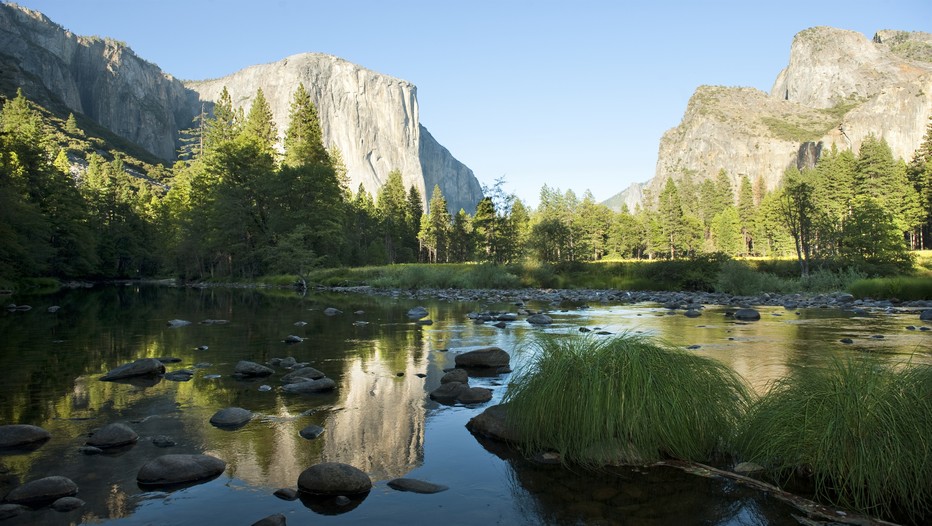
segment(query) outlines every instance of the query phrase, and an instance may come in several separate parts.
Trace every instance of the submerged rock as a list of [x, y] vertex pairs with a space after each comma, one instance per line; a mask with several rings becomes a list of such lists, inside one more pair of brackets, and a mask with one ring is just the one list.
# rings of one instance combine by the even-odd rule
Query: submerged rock
[[74, 510], [84, 506], [86, 502], [76, 497], [68, 496], [57, 499], [51, 504], [51, 508], [60, 512], [66, 512]]
[[121, 423], [114, 423], [105, 426], [94, 433], [85, 443], [89, 446], [103, 449], [118, 447], [136, 443], [138, 439], [138, 435], [133, 429], [126, 425]]
[[261, 377], [268, 376], [274, 373], [274, 370], [269, 367], [251, 361], [241, 360], [235, 365], [234, 374], [244, 377]]
[[407, 316], [412, 319], [421, 319], [426, 317], [430, 314], [424, 306], [418, 306], [411, 309], [407, 312]]
[[292, 393], [305, 394], [326, 392], [335, 389], [336, 385], [332, 379], [325, 377], [314, 380], [308, 380], [291, 383], [282, 386], [283, 392]]
[[260, 520], [253, 523], [252, 526], [286, 526], [286, 517], [280, 513], [276, 514], [270, 515]]
[[43, 428], [37, 426], [25, 424], [12, 424], [8, 425], [0, 425], [0, 449], [12, 448], [16, 448], [33, 445], [40, 445], [51, 438], [50, 433]]
[[285, 384], [292, 383], [296, 383], [301, 381], [316, 380], [326, 377], [324, 373], [312, 367], [302, 367], [284, 375], [281, 379], [281, 382]]
[[527, 322], [534, 325], [547, 325], [552, 324], [553, 321], [551, 317], [545, 314], [534, 314], [525, 319]]
[[324, 309], [323, 313], [328, 316], [335, 316], [343, 313], [342, 312], [342, 311], [338, 309], [331, 307], [329, 307]]
[[157, 359], [153, 358], [143, 358], [130, 363], [125, 364], [111, 370], [99, 379], [103, 381], [111, 381], [140, 376], [160, 375], [165, 372], [165, 367], [163, 363]]
[[61, 476], [51, 476], [28, 482], [11, 490], [4, 499], [7, 503], [35, 506], [49, 503], [63, 497], [73, 496], [78, 493], [78, 487], [71, 479]]
[[355, 495], [369, 492], [372, 486], [372, 482], [366, 473], [350, 465], [333, 462], [327, 462], [314, 465], [304, 470], [300, 475], [298, 481], [298, 490], [314, 495]]
[[734, 316], [735, 319], [745, 321], [755, 321], [760, 320], [761, 317], [759, 312], [757, 310], [749, 308], [742, 308], [735, 311]]
[[278, 488], [272, 495], [284, 500], [291, 501], [298, 499], [298, 493], [296, 489], [290, 488]]
[[431, 494], [441, 492], [449, 489], [448, 486], [436, 484], [411, 478], [395, 478], [386, 484], [393, 489], [400, 491], [410, 492], [424, 494]]
[[312, 424], [302, 429], [299, 433], [301, 437], [309, 440], [316, 439], [325, 432], [324, 428]]
[[197, 454], [170, 454], [158, 457], [146, 463], [139, 471], [137, 475], [137, 481], [140, 485], [153, 486], [161, 486], [202, 481], [221, 475], [227, 466], [225, 462], [213, 456]]

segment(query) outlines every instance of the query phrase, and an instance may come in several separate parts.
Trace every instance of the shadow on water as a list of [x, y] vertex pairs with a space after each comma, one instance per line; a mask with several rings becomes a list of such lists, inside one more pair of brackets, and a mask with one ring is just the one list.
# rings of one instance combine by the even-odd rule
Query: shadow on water
[[[0, 455], [0, 497], [22, 482], [50, 475], [68, 476], [78, 484], [85, 507], [65, 514], [44, 509], [7, 520], [3, 524], [66, 524], [77, 523], [148, 524], [249, 523], [279, 511], [297, 522], [409, 524], [413, 522], [540, 524], [788, 524], [789, 512], [762, 495], [724, 483], [668, 470], [609, 470], [595, 474], [536, 464], [476, 442], [463, 424], [484, 407], [443, 406], [427, 399], [458, 352], [494, 344], [510, 352], [515, 369], [534, 352], [526, 343], [537, 333], [576, 335], [580, 327], [651, 334], [729, 364], [758, 389], [798, 365], [815, 366], [840, 353], [880, 353], [929, 361], [928, 333], [905, 332], [906, 319], [894, 316], [860, 319], [842, 312], [765, 310], [761, 323], [740, 324], [726, 318], [722, 309], [708, 308], [699, 319], [668, 315], [657, 306], [612, 306], [552, 313], [554, 325], [541, 329], [516, 320], [502, 329], [473, 323], [465, 314], [480, 309], [514, 310], [515, 306], [321, 294], [300, 296], [243, 289], [178, 289], [150, 286], [117, 286], [59, 292], [55, 295], [11, 300], [34, 306], [30, 312], [0, 312], [0, 420], [38, 425], [50, 431], [53, 438], [36, 450]], [[333, 510], [322, 504], [283, 501], [271, 495], [276, 488], [294, 487], [301, 470], [322, 461], [346, 462], [368, 473], [376, 485], [365, 500]], [[171, 492], [145, 491], [136, 485], [136, 473], [145, 462], [166, 453], [206, 453], [225, 460], [228, 470], [216, 480]], [[287, 356], [322, 371], [338, 385], [333, 392], [300, 396], [280, 391], [280, 378], [289, 371], [276, 366], [273, 376], [238, 380], [232, 372], [240, 359], [264, 363]], [[100, 375], [136, 358], [177, 358], [165, 366], [168, 372], [187, 370], [188, 381], [101, 382]], [[80, 449], [91, 432], [111, 422], [128, 423], [140, 436], [139, 442], [116, 455], [84, 455]], [[401, 476], [420, 477], [450, 486], [450, 491], [428, 496], [390, 491], [385, 482]], [[234, 431], [217, 429], [207, 422], [215, 411], [238, 406], [254, 412], [253, 420]], [[501, 399], [509, 374], [470, 378], [471, 384], [493, 390], [493, 404]], [[434, 325], [417, 325], [405, 313], [418, 304], [426, 306]], [[298, 432], [313, 423], [325, 431], [310, 441]], [[193, 322], [173, 329], [166, 323], [174, 318]], [[300, 344], [284, 344], [289, 334], [302, 338]], [[853, 337], [853, 345], [838, 344], [840, 337]], [[326, 307], [335, 307], [343, 312], [327, 316]]]

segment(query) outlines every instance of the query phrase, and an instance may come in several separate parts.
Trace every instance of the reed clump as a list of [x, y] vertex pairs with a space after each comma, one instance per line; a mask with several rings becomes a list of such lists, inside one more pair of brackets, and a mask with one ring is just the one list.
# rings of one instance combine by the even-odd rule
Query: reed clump
[[834, 360], [827, 367], [800, 368], [774, 384], [767, 394], [752, 405], [737, 434], [734, 446], [741, 459], [763, 465], [779, 483], [784, 484], [801, 472], [810, 474], [817, 499], [878, 516], [913, 521], [929, 517], [932, 512], [932, 365], [884, 365], [869, 359]]
[[535, 340], [536, 352], [528, 364], [517, 371], [504, 396], [504, 403], [508, 404], [508, 422], [521, 438], [522, 446], [528, 454], [557, 450], [564, 462], [587, 466], [603, 466], [607, 464], [644, 464], [667, 457], [704, 461], [710, 458], [732, 435], [750, 400], [747, 387], [741, 378], [729, 368], [715, 361], [635, 335], [628, 335], [606, 339], [549, 336]]

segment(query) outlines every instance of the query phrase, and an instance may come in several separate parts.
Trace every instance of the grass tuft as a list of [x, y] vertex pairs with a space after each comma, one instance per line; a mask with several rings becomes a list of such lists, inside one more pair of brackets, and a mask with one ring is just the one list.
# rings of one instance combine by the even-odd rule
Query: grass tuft
[[666, 457], [704, 461], [710, 458], [733, 432], [749, 401], [748, 391], [742, 379], [728, 367], [712, 360], [659, 344], [640, 336], [627, 334], [607, 339], [543, 336], [535, 341], [537, 352], [529, 363], [518, 371], [508, 387], [503, 401], [508, 404], [509, 425], [518, 433], [526, 454], [557, 450], [565, 462], [593, 467], [609, 464], [644, 464]]
[[764, 466], [782, 484], [801, 471], [812, 474], [816, 498], [863, 512], [890, 518], [916, 520], [932, 513], [932, 365], [910, 365], [898, 369], [870, 360], [836, 360], [826, 367], [802, 368], [775, 383], [769, 392], [752, 406], [737, 435], [735, 449], [743, 459]]

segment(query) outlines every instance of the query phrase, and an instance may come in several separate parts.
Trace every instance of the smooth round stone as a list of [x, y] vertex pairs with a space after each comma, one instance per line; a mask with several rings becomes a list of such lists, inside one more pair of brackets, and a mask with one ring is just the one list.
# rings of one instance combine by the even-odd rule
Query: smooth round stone
[[120, 366], [111, 370], [100, 379], [104, 381], [110, 381], [139, 376], [156, 375], [164, 374], [165, 370], [164, 364], [156, 358], [143, 358]]
[[460, 392], [456, 398], [457, 401], [463, 404], [467, 405], [483, 403], [490, 401], [492, 397], [492, 392], [490, 389], [478, 387], [468, 387]]
[[419, 306], [411, 309], [407, 312], [407, 316], [412, 319], [421, 319], [427, 317], [429, 314], [428, 310], [425, 307]]
[[298, 493], [295, 489], [289, 488], [281, 488], [274, 491], [273, 495], [283, 500], [292, 501], [298, 499]]
[[86, 455], [98, 455], [103, 453], [103, 450], [101, 448], [92, 446], [83, 446], [79, 448], [78, 447], [78, 451]]
[[127, 425], [120, 423], [112, 423], [98, 430], [87, 440], [86, 445], [99, 448], [112, 448], [135, 443], [138, 439], [138, 434]]
[[243, 426], [251, 420], [253, 416], [252, 411], [237, 407], [231, 407], [218, 410], [210, 419], [210, 423], [216, 427], [221, 428], [235, 428]]
[[274, 370], [268, 367], [251, 361], [241, 360], [236, 364], [234, 371], [235, 374], [246, 377], [261, 377], [268, 376], [274, 373]]
[[439, 383], [443, 384], [451, 382], [459, 382], [464, 384], [468, 384], [468, 372], [464, 369], [460, 368], [456, 368], [449, 371], [442, 376]]
[[29, 510], [30, 508], [24, 505], [8, 503], [3, 503], [5, 504], [0, 504], [0, 521], [12, 518], [18, 516], [24, 512]]
[[222, 474], [226, 467], [226, 463], [222, 460], [208, 455], [188, 454], [171, 454], [158, 457], [146, 463], [139, 471], [137, 475], [137, 481], [140, 485], [155, 486], [162, 486], [195, 482], [213, 478]]
[[430, 392], [429, 397], [433, 400], [443, 403], [450, 403], [454, 402], [462, 391], [467, 388], [466, 384], [454, 381], [450, 381], [442, 384], [434, 390]]
[[449, 489], [448, 486], [436, 484], [411, 478], [396, 478], [387, 483], [388, 486], [398, 491], [403, 491], [424, 494], [429, 494], [441, 492]]
[[552, 324], [553, 321], [551, 317], [545, 314], [535, 314], [526, 318], [527, 323], [534, 325], [547, 325]]
[[76, 497], [62, 497], [51, 503], [51, 508], [60, 512], [66, 512], [74, 510], [84, 506], [86, 502]]
[[317, 438], [325, 432], [324, 428], [313, 424], [304, 428], [299, 432], [300, 436], [306, 439], [311, 440]]
[[51, 476], [28, 482], [11, 490], [5, 498], [6, 502], [31, 506], [49, 503], [62, 497], [75, 496], [78, 491], [78, 486], [71, 480], [62, 476]]
[[152, 442], [154, 446], [162, 448], [172, 447], [176, 445], [176, 442], [171, 438], [167, 436], [163, 435], [152, 436]]
[[696, 318], [701, 316], [701, 311], [695, 309], [691, 309], [686, 311], [685, 311], [684, 315], [687, 317], [692, 318]]
[[298, 382], [308, 380], [317, 380], [325, 377], [326, 375], [322, 372], [312, 367], [302, 367], [285, 374], [281, 379], [281, 383], [285, 384]]
[[509, 365], [510, 359], [509, 354], [499, 347], [492, 346], [459, 354], [455, 356], [455, 363], [456, 367], [495, 368]]
[[298, 481], [298, 487], [301, 492], [317, 495], [354, 495], [366, 493], [371, 490], [372, 483], [368, 475], [357, 468], [343, 463], [327, 462], [312, 466], [304, 470], [300, 475]]
[[326, 392], [335, 389], [336, 385], [332, 379], [324, 377], [320, 379], [303, 381], [295, 383], [290, 383], [282, 386], [282, 390], [287, 393], [305, 394]]
[[21, 447], [44, 442], [50, 439], [51, 435], [47, 430], [37, 426], [25, 424], [0, 425], [0, 448], [12, 448]]

